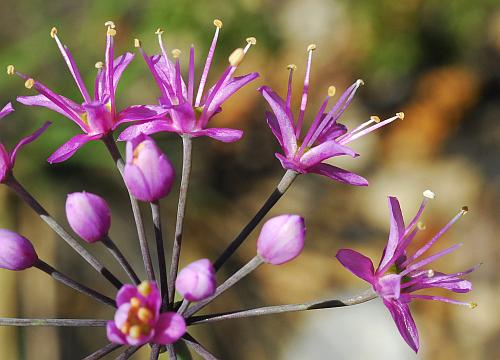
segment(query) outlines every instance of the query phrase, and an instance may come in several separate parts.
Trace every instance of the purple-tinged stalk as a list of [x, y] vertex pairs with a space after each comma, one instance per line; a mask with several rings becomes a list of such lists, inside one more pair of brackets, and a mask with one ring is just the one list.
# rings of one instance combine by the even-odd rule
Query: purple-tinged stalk
[[25, 88], [36, 90], [39, 94], [35, 96], [21, 96], [16, 99], [21, 103], [30, 106], [38, 106], [50, 109], [66, 117], [75, 123], [84, 132], [73, 137], [53, 153], [47, 160], [51, 163], [56, 163], [64, 161], [71, 157], [75, 152], [89, 141], [98, 140], [112, 133], [119, 125], [130, 122], [153, 120], [161, 117], [167, 112], [162, 106], [152, 105], [134, 105], [117, 112], [115, 95], [117, 86], [123, 72], [135, 56], [130, 53], [126, 53], [114, 59], [114, 37], [116, 33], [116, 28], [113, 22], [109, 21], [105, 23], [107, 29], [105, 57], [105, 63], [100, 62], [96, 64], [97, 72], [93, 97], [90, 96], [68, 47], [62, 44], [58, 36], [57, 28], [52, 28], [50, 35], [54, 39], [83, 98], [83, 103], [79, 104], [63, 96], [56, 93], [35, 79], [16, 70], [12, 64], [7, 67], [7, 74], [16, 75], [25, 80]]
[[225, 101], [244, 86], [258, 77], [258, 73], [252, 73], [238, 77], [233, 76], [238, 66], [251, 46], [256, 44], [256, 38], [248, 37], [246, 47], [236, 49], [229, 57], [229, 65], [213, 86], [206, 92], [204, 91], [220, 31], [223, 25], [221, 20], [213, 20], [216, 28], [213, 40], [208, 53], [197, 91], [196, 98], [194, 98], [195, 77], [194, 70], [194, 47], [190, 47], [187, 85], [182, 77], [180, 67], [180, 59], [181, 51], [177, 49], [172, 49], [172, 60], [167, 54], [162, 37], [163, 32], [160, 28], [156, 31], [160, 48], [160, 54], [151, 56], [146, 53], [139, 40], [135, 39], [135, 47], [139, 49], [161, 93], [159, 103], [168, 109], [167, 117], [131, 126], [121, 133], [119, 140], [129, 140], [141, 133], [150, 134], [161, 132], [172, 132], [191, 137], [207, 136], [222, 142], [233, 142], [238, 140], [244, 135], [241, 130], [222, 128], [207, 128], [209, 121], [222, 110], [222, 106]]
[[438, 272], [432, 269], [424, 269], [427, 265], [459, 248], [462, 244], [455, 245], [427, 257], [421, 258], [458, 219], [468, 211], [468, 207], [463, 207], [453, 219], [447, 224], [432, 238], [415, 252], [411, 254], [407, 250], [412, 241], [422, 227], [418, 221], [429, 199], [434, 198], [434, 194], [428, 190], [424, 192], [424, 199], [416, 215], [411, 221], [409, 226], [405, 226], [399, 203], [396, 197], [389, 197], [390, 223], [390, 230], [388, 242], [385, 248], [378, 268], [375, 270], [371, 260], [358, 252], [348, 249], [341, 249], [336, 255], [341, 264], [354, 274], [372, 285], [373, 289], [383, 301], [393, 318], [402, 337], [416, 353], [419, 348], [419, 340], [418, 331], [409, 308], [409, 303], [414, 300], [431, 300], [454, 304], [463, 305], [474, 308], [477, 304], [457, 301], [441, 296], [414, 294], [416, 291], [435, 288], [445, 289], [458, 293], [466, 293], [472, 289], [472, 283], [462, 278], [476, 269], [476, 266], [465, 271], [449, 274]]

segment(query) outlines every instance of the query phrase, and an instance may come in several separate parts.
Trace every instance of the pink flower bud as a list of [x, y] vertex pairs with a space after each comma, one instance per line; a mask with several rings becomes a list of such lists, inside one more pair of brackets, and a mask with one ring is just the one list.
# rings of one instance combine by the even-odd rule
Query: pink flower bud
[[257, 242], [257, 254], [266, 262], [275, 265], [279, 265], [287, 262], [293, 259], [299, 255], [304, 247], [304, 243], [306, 230], [303, 218], [297, 215], [281, 215], [268, 220], [263, 226]]
[[99, 196], [88, 192], [79, 192], [68, 194], [66, 202], [66, 215], [69, 223], [74, 232], [79, 235], [82, 239], [89, 243], [93, 243], [103, 239], [108, 233], [111, 223], [111, 219], [110, 210], [105, 200]]
[[208, 259], [200, 259], [188, 265], [180, 271], [176, 280], [176, 289], [187, 301], [201, 301], [213, 295], [216, 289], [216, 280], [214, 268]]
[[168, 158], [163, 154], [152, 139], [142, 134], [127, 143], [127, 154], [126, 165], [124, 171], [124, 180], [131, 193], [138, 199], [142, 201], [152, 202], [168, 195], [172, 187], [175, 175], [174, 169]]
[[4, 229], [0, 229], [0, 268], [17, 271], [26, 269], [32, 267], [37, 262], [38, 258], [33, 246], [29, 240], [18, 234], [12, 231]]

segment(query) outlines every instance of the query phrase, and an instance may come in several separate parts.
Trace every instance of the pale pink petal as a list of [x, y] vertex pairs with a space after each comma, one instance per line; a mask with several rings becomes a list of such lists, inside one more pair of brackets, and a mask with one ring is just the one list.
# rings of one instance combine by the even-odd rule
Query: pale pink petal
[[166, 345], [171, 344], [175, 342], [185, 334], [186, 330], [186, 324], [184, 318], [180, 315], [174, 312], [167, 312], [161, 314], [155, 328], [155, 333], [152, 341], [159, 344]]

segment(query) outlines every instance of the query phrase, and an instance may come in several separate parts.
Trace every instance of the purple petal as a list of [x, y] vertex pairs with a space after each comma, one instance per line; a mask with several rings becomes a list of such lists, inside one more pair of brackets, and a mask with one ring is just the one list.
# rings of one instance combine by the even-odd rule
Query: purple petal
[[15, 110], [10, 102], [4, 106], [0, 112], [0, 119], [4, 118], [6, 116]]
[[393, 262], [395, 253], [398, 246], [403, 237], [405, 231], [405, 227], [403, 218], [399, 202], [397, 198], [390, 196], [388, 199], [390, 214], [390, 230], [388, 242], [385, 250], [384, 251], [384, 255], [380, 263], [378, 272], [382, 273], [386, 271], [387, 266]]
[[361, 176], [343, 169], [324, 163], [321, 163], [307, 169], [308, 172], [315, 173], [331, 178], [333, 180], [352, 185], [359, 186], [368, 186], [368, 181]]
[[344, 155], [348, 155], [354, 157], [358, 155], [351, 149], [345, 146], [338, 144], [336, 141], [332, 140], [318, 145], [305, 152], [305, 154], [301, 157], [300, 162], [306, 167], [313, 166], [323, 161], [335, 156]]
[[90, 136], [86, 134], [80, 134], [73, 137], [68, 141], [61, 146], [48, 158], [48, 162], [52, 164], [53, 163], [57, 163], [62, 162], [66, 160], [72, 156], [76, 151], [89, 141], [98, 139], [102, 137], [102, 135], [96, 135]]
[[108, 321], [106, 329], [107, 331], [107, 337], [110, 342], [118, 344], [123, 344], [123, 345], [127, 343], [124, 335], [117, 327], [113, 321]]
[[409, 309], [409, 306], [398, 301], [392, 300], [385, 300], [384, 298], [383, 302], [390, 312], [402, 337], [413, 350], [417, 353], [419, 348], [419, 340], [418, 331]]
[[283, 147], [283, 140], [279, 126], [279, 124], [276, 117], [273, 113], [266, 111], [265, 115], [266, 117], [266, 121], [271, 130], [278, 141], [281, 147]]
[[241, 139], [243, 135], [243, 130], [224, 128], [211, 128], [202, 130], [194, 131], [189, 134], [194, 137], [207, 136], [219, 141], [227, 143], [233, 142], [237, 141]]
[[126, 141], [131, 140], [135, 138], [141, 134], [149, 135], [160, 132], [179, 132], [179, 130], [174, 127], [170, 121], [164, 120], [154, 120], [139, 124], [130, 126], [121, 133], [118, 138], [119, 141]]
[[185, 334], [186, 330], [186, 324], [184, 318], [180, 315], [174, 312], [166, 312], [161, 314], [155, 328], [155, 333], [153, 339], [152, 339], [154, 343], [165, 345], [171, 344], [175, 342]]
[[343, 135], [347, 133], [347, 127], [344, 125], [339, 123], [335, 123], [332, 127], [327, 129], [320, 134], [317, 139], [317, 142], [320, 143], [331, 140], [337, 139], [338, 137]]
[[336, 257], [342, 265], [355, 275], [373, 285], [375, 281], [374, 276], [374, 269], [372, 261], [367, 257], [353, 250], [349, 249], [342, 249], [337, 252]]
[[121, 124], [125, 122], [154, 120], [158, 119], [165, 115], [168, 111], [168, 109], [162, 106], [154, 105], [134, 105], [129, 107], [128, 107], [121, 111], [117, 115], [118, 119], [113, 126], [113, 130], [114, 129]]
[[297, 140], [295, 136], [295, 133], [292, 114], [287, 110], [285, 102], [269, 87], [264, 86], [258, 89], [270, 105], [277, 119], [282, 137], [285, 154], [287, 156], [295, 154], [297, 150]]
[[11, 170], [12, 169], [12, 165], [10, 161], [10, 157], [7, 151], [2, 143], [0, 143], [0, 183], [2, 183], [6, 178], [8, 174]]
[[38, 138], [47, 128], [47, 127], [51, 125], [51, 122], [46, 122], [46, 123], [32, 134], [20, 140], [11, 152], [10, 156], [10, 160], [11, 166], [14, 166], [17, 153], [22, 147], [32, 142]]
[[131, 297], [138, 297], [138, 292], [136, 287], [132, 285], [128, 284], [126, 284], [121, 287], [116, 296], [116, 304], [119, 308], [122, 304], [130, 302]]
[[135, 56], [133, 53], [127, 52], [122, 55], [114, 59], [114, 76], [113, 83], [115, 87], [116, 88], [121, 77], [123, 73], [126, 68], [134, 58]]
[[306, 173], [305, 169], [300, 166], [287, 158], [281, 154], [277, 153], [275, 153], [276, 158], [279, 160], [283, 168], [286, 169], [292, 170], [302, 174]]

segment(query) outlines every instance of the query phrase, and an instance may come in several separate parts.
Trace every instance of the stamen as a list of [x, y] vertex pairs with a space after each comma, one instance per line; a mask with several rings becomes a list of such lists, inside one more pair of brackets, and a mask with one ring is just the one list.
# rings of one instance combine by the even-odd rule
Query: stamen
[[423, 196], [429, 199], [434, 199], [435, 197], [435, 193], [428, 189], [423, 192]]
[[218, 19], [214, 19], [213, 24], [219, 29], [220, 29], [224, 26], [223, 25], [222, 21]]
[[134, 40], [134, 47], [136, 48], [140, 48], [142, 45], [140, 40], [136, 38]]
[[153, 317], [153, 316], [152, 312], [148, 309], [144, 307], [140, 307], [137, 313], [137, 318], [143, 322], [149, 322]]
[[57, 32], [58, 32], [56, 27], [52, 27], [51, 31], [50, 32], [50, 36], [53, 38], [55, 38], [57, 34]]
[[381, 120], [379, 116], [373, 115], [374, 116], [370, 116], [370, 120], [373, 122], [378, 123], [380, 123]]
[[335, 86], [329, 86], [328, 91], [328, 95], [329, 97], [333, 97], [335, 95], [336, 91], [336, 90]]
[[246, 54], [252, 45], [256, 45], [257, 41], [255, 37], [247, 37], [246, 40], [247, 44], [244, 49], [244, 53]]
[[102, 69], [104, 65], [105, 64], [101, 61], [99, 61], [95, 63], [95, 68], [98, 69]]
[[107, 33], [108, 36], [115, 36], [117, 32], [116, 31], [116, 30], [112, 28], [108, 28]]
[[178, 59], [179, 58], [181, 54], [181, 50], [177, 49], [173, 49], [171, 52], [174, 59]]
[[155, 32], [156, 35], [162, 35], [164, 32], [164, 30], [160, 28], [158, 28]]
[[231, 54], [228, 59], [229, 62], [232, 67], [236, 67], [241, 63], [243, 59], [245, 54], [243, 49], [241, 48], [236, 48]]
[[396, 113], [396, 116], [400, 118], [402, 120], [403, 120], [405, 116], [404, 112], [400, 112]]
[[27, 79], [25, 83], [25, 87], [28, 89], [31, 89], [35, 84], [35, 83], [34, 79], [30, 78], [28, 79]]
[[472, 303], [469, 303], [469, 308], [472, 309], [476, 308], [478, 305], [478, 304], [474, 302], [470, 302]]
[[356, 82], [356, 84], [358, 87], [361, 86], [365, 85], [365, 83], [362, 79], [358, 79]]
[[392, 122], [398, 119], [402, 119], [402, 117], [397, 115], [396, 115], [372, 126], [362, 131], [358, 131], [357, 133], [353, 134], [354, 133], [349, 133], [340, 139], [339, 143], [343, 145], [347, 144], [371, 132]]
[[299, 115], [297, 121], [295, 134], [297, 139], [299, 138], [307, 104], [309, 86], [311, 66], [312, 60], [312, 53], [316, 48], [316, 44], [310, 44], [307, 48], [308, 55], [308, 59], [306, 69], [306, 73], [305, 75], [303, 89], [301, 102]]
[[132, 308], [139, 308], [141, 304], [140, 300], [136, 297], [132, 297], [130, 300], [130, 305], [131, 303]]
[[310, 44], [307, 48], [307, 50], [308, 52], [313, 51], [316, 49], [316, 44]]
[[151, 284], [150, 285], [149, 281], [143, 281], [142, 283], [138, 285], [137, 289], [141, 295], [145, 296], [146, 297], [151, 293], [152, 289]]
[[113, 21], [106, 21], [104, 25], [109, 28], [114, 29], [115, 29], [116, 26], [115, 25]]
[[287, 109], [290, 109], [292, 93], [292, 89], [293, 73], [296, 69], [297, 71], [297, 66], [294, 64], [290, 64], [286, 66], [289, 71], [289, 77], [288, 81], [287, 94], [286, 103]]
[[427, 275], [428, 278], [430, 278], [434, 277], [435, 274], [433, 270], [431, 269], [429, 270], [428, 270], [426, 275]]
[[7, 74], [10, 75], [14, 75], [15, 73], [15, 69], [14, 65], [8, 65], [7, 68]]
[[418, 223], [417, 221], [417, 226], [418, 230], [422, 231], [426, 229], [426, 226], [423, 222], [419, 221]]
[[142, 330], [140, 325], [134, 325], [130, 327], [129, 332], [129, 336], [136, 339], [140, 337], [142, 333]]
[[120, 329], [123, 334], [128, 334], [130, 330], [130, 324], [127, 322], [125, 322], [123, 326], [120, 328], [122, 329]]
[[295, 71], [297, 70], [297, 66], [294, 64], [288, 64], [286, 68], [291, 71]]
[[461, 209], [461, 214], [464, 215], [469, 211], [468, 206], [463, 206]]

